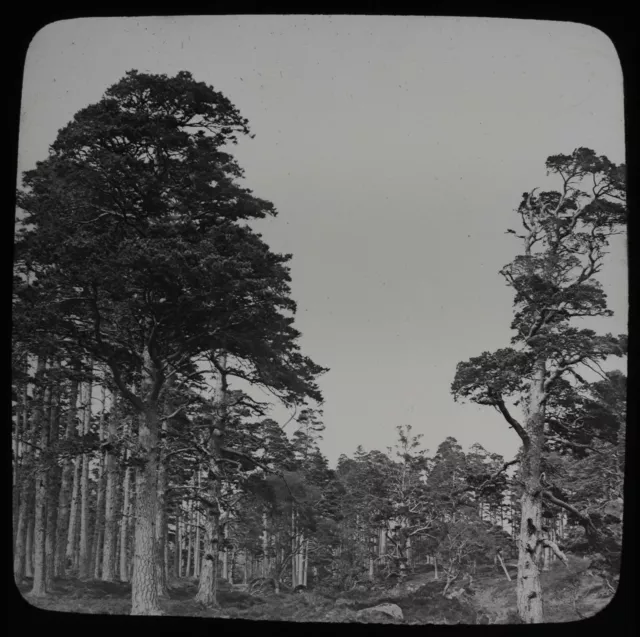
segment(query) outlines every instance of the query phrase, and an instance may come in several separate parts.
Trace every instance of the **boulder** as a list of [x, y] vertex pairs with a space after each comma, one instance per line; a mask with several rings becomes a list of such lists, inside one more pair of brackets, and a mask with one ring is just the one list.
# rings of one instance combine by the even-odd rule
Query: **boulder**
[[356, 615], [357, 619], [375, 619], [379, 614], [399, 620], [403, 620], [403, 613], [401, 608], [395, 604], [386, 603], [358, 611]]

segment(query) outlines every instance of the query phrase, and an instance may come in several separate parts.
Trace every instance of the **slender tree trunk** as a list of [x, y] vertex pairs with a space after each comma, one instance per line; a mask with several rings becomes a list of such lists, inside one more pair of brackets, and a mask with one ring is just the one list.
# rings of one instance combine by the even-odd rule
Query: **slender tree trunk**
[[268, 541], [267, 518], [267, 514], [263, 512], [263, 523], [262, 546], [263, 551], [262, 566], [262, 576], [263, 578], [267, 576], [267, 563]]
[[[223, 550], [223, 566], [222, 579], [229, 581], [229, 560], [228, 549], [226, 545], [226, 541]], [[228, 538], [228, 524], [224, 524], [224, 531], [223, 536], [225, 540], [229, 539]]]
[[[158, 597], [163, 598], [168, 597], [167, 581], [165, 567], [165, 551], [166, 547], [165, 543], [166, 529], [166, 465], [164, 457], [160, 456], [159, 462], [157, 480], [157, 511], [155, 532], [156, 534], [156, 561]], [[166, 419], [162, 425], [162, 431], [166, 433], [168, 427]]]
[[28, 578], [33, 578], [34, 543], [35, 529], [35, 519], [34, 515], [35, 511], [35, 490], [31, 495], [28, 509], [29, 515], [29, 519], [27, 531], [26, 546], [25, 569], [25, 576]]
[[[128, 534], [129, 518], [131, 502], [131, 467], [126, 467], [124, 474], [123, 498], [122, 507], [122, 513], [120, 527], [120, 549], [119, 562], [120, 580], [123, 582], [129, 582], [127, 557], [128, 543]], [[128, 456], [128, 452], [125, 452], [125, 460]]]
[[[80, 518], [79, 579], [87, 579], [91, 576], [90, 567], [90, 561], [91, 559], [89, 541], [89, 499], [90, 495], [89, 474], [89, 455], [86, 451], [82, 453], [81, 467], [81, 488]], [[84, 438], [89, 434], [92, 412], [92, 384], [89, 379], [82, 387], [81, 396], [83, 407], [83, 429], [82, 433]], [[89, 365], [89, 373], [92, 373], [92, 364]]]
[[[81, 464], [82, 464], [81, 457], [77, 456], [73, 461], [73, 480], [67, 542], [66, 553], [66, 558], [72, 569], [76, 569], [77, 541], [78, 535], [77, 530], [79, 519], [78, 513], [79, 509], [80, 482]], [[79, 423], [79, 429], [83, 425]]]
[[542, 552], [543, 550], [543, 560], [542, 571], [544, 572], [549, 571], [550, 567], [550, 552], [551, 554], [550, 548], [546, 547], [543, 547]]
[[193, 545], [192, 528], [191, 520], [192, 514], [192, 503], [190, 500], [187, 507], [187, 515], [185, 523], [185, 529], [187, 540], [187, 552], [185, 573], [185, 577], [190, 578]]
[[295, 588], [297, 584], [297, 571], [296, 564], [297, 552], [296, 548], [297, 542], [297, 537], [295, 521], [295, 509], [292, 505], [291, 522], [291, 543], [292, 559], [291, 566], [292, 584], [292, 588]]
[[164, 535], [164, 558], [163, 565], [164, 569], [163, 571], [164, 575], [163, 575], [165, 583], [169, 581], [169, 553], [168, 530], [168, 526], [167, 517], [165, 514]]
[[[70, 518], [71, 510], [70, 510], [75, 463], [73, 457], [65, 460], [62, 470], [61, 481], [58, 503], [58, 516], [55, 563], [54, 568], [55, 574], [59, 577], [66, 577], [66, 557], [68, 553], [69, 540]], [[65, 441], [70, 442], [76, 439], [78, 427], [77, 418], [77, 407], [79, 383], [77, 379], [72, 379], [70, 388], [69, 401], [69, 410], [66, 422]], [[80, 370], [76, 363], [73, 368], [76, 373]], [[75, 517], [73, 523], [75, 524]]]
[[[34, 533], [33, 584], [30, 594], [35, 597], [41, 597], [47, 594], [45, 578], [46, 506], [49, 474], [48, 460], [45, 454], [48, 447], [49, 422], [44, 419], [43, 412], [48, 410], [51, 397], [51, 385], [47, 383], [42, 399], [39, 391], [34, 410], [34, 430], [39, 432], [40, 453], [37, 461], [36, 476]], [[37, 376], [43, 377], [45, 369], [45, 360], [39, 356]]]
[[[195, 541], [194, 570], [194, 576], [199, 578], [201, 567], [201, 551], [200, 522], [201, 524], [199, 506], [196, 505], [196, 511], [195, 518], [196, 522]], [[198, 493], [200, 493], [200, 470], [198, 467], [197, 478]]]
[[[61, 470], [56, 460], [54, 460], [50, 469], [46, 508], [47, 512], [45, 550], [45, 589], [50, 592], [53, 587], [53, 581], [55, 574], [56, 547], [58, 516], [58, 506]], [[49, 421], [49, 445], [52, 449], [57, 444], [59, 435], [59, 408], [60, 386], [55, 386], [52, 391]], [[61, 367], [57, 363], [56, 367], [57, 371]]]
[[304, 560], [303, 575], [302, 582], [305, 587], [307, 587], [308, 568], [309, 552], [309, 541], [307, 538], [305, 546], [305, 555]]
[[[33, 485], [33, 481], [29, 474], [33, 468], [34, 453], [32, 445], [26, 444], [22, 460], [18, 516], [16, 527], [14, 557], [14, 576], [17, 583], [21, 582], [25, 575], [28, 549], [28, 532], [31, 517], [30, 508]], [[34, 442], [33, 426], [29, 426], [30, 422], [27, 402], [28, 396], [28, 390], [25, 383], [22, 396], [23, 403], [22, 420], [22, 434], [26, 443]]]
[[497, 558], [499, 562], [501, 567], [503, 570], [508, 581], [511, 581], [511, 577], [505, 565], [500, 551], [497, 554]]
[[13, 460], [12, 466], [13, 468], [13, 487], [12, 491], [13, 499], [12, 516], [13, 528], [13, 545], [15, 550], [20, 508], [20, 500], [22, 477], [21, 467], [22, 451], [22, 446], [21, 439], [27, 437], [27, 432], [23, 430], [22, 421], [23, 402], [19, 400], [16, 406], [15, 424], [13, 426], [12, 444]]
[[539, 562], [542, 546], [541, 528], [542, 524], [542, 502], [540, 478], [540, 466], [544, 437], [544, 422], [545, 416], [544, 401], [545, 359], [537, 359], [534, 369], [534, 377], [531, 382], [529, 394], [529, 402], [525, 425], [528, 438], [524, 445], [523, 458], [521, 464], [521, 477], [524, 487], [521, 503], [520, 533], [518, 544], [519, 552], [517, 586], [517, 605], [519, 614], [524, 623], [540, 623], [544, 621], [539, 569]]
[[117, 436], [118, 417], [121, 413], [114, 396], [108, 425], [107, 438], [108, 447], [105, 456], [106, 485], [105, 490], [105, 514], [103, 556], [102, 581], [115, 581], [117, 531], [117, 506], [118, 472], [116, 453], [114, 447]]
[[174, 578], [178, 580], [181, 576], [182, 540], [181, 527], [181, 516], [180, 503], [177, 504], [175, 519], [175, 532], [174, 536], [175, 540], [174, 545]]
[[[99, 459], [95, 522], [94, 529], [91, 552], [91, 569], [94, 579], [100, 579], [102, 555], [102, 548], [104, 540], [105, 512], [106, 470], [105, 471], [106, 461], [105, 453], [101, 450]], [[106, 387], [103, 385], [101, 393], [102, 408], [100, 417], [99, 428], [99, 438], [101, 445], [104, 444], [106, 436], [105, 427], [106, 401]]]
[[304, 534], [300, 532], [298, 540], [298, 552], [297, 556], [298, 558], [297, 563], [298, 561], [297, 585], [299, 586], [303, 584], [304, 578], [303, 572], [304, 570]]
[[219, 375], [214, 402], [216, 409], [216, 413], [211, 422], [209, 448], [210, 456], [207, 480], [208, 484], [207, 493], [208, 504], [206, 510], [204, 524], [205, 537], [204, 542], [204, 560], [201, 566], [199, 581], [199, 586], [195, 601], [206, 606], [217, 606], [217, 590], [220, 510], [217, 502], [220, 486], [220, 473], [219, 464], [223, 439], [226, 426], [227, 392], [228, 387], [226, 377], [226, 353], [219, 361], [213, 355], [211, 359]]

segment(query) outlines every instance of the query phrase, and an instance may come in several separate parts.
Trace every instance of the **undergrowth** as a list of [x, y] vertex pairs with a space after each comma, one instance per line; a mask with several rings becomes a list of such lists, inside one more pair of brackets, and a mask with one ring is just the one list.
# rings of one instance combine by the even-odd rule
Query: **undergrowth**
[[[192, 578], [169, 582], [169, 598], [161, 599], [160, 603], [165, 614], [175, 616], [220, 617], [256, 620], [307, 622], [362, 622], [420, 624], [470, 624], [519, 623], [516, 611], [515, 581], [510, 582], [495, 573], [487, 573], [477, 578], [460, 598], [448, 599], [442, 595], [443, 581], [430, 579], [411, 592], [370, 587], [343, 593], [321, 589], [293, 593], [289, 591], [278, 594], [269, 589], [256, 594], [232, 589], [226, 582], [219, 584], [217, 608], [206, 608], [194, 601], [198, 583]], [[606, 606], [612, 595], [602, 578], [590, 572], [588, 561], [570, 557], [569, 568], [557, 562], [550, 571], [542, 573], [541, 581], [545, 598], [545, 617], [548, 622], [574, 621], [593, 615]], [[86, 613], [118, 615], [129, 614], [131, 606], [131, 586], [127, 583], [57, 579], [48, 597], [34, 599], [28, 594], [32, 583], [25, 579], [18, 588], [30, 604], [46, 610], [71, 613]], [[374, 619], [358, 616], [358, 611], [385, 603], [395, 604], [402, 609], [403, 621], [378, 616]]]

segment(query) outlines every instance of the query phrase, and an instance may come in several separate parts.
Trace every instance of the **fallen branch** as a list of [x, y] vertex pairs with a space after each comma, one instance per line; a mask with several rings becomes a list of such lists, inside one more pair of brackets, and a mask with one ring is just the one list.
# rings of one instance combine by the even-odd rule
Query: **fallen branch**
[[542, 542], [542, 546], [550, 548], [555, 555], [563, 562], [569, 570], [569, 565], [568, 560], [565, 554], [561, 551], [556, 543], [545, 538]]

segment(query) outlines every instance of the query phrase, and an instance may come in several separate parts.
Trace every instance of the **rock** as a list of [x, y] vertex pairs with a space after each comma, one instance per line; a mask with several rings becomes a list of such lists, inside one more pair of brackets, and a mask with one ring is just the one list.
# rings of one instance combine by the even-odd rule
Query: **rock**
[[364, 609], [357, 612], [356, 617], [359, 619], [364, 618], [371, 619], [375, 619], [376, 615], [380, 614], [388, 616], [394, 619], [400, 620], [404, 620], [402, 609], [395, 604], [385, 603], [387, 604], [381, 604], [377, 606]]
[[352, 606], [356, 604], [356, 600], [353, 600], [344, 598], [340, 598], [336, 600], [335, 604], [337, 607], [344, 606]]

